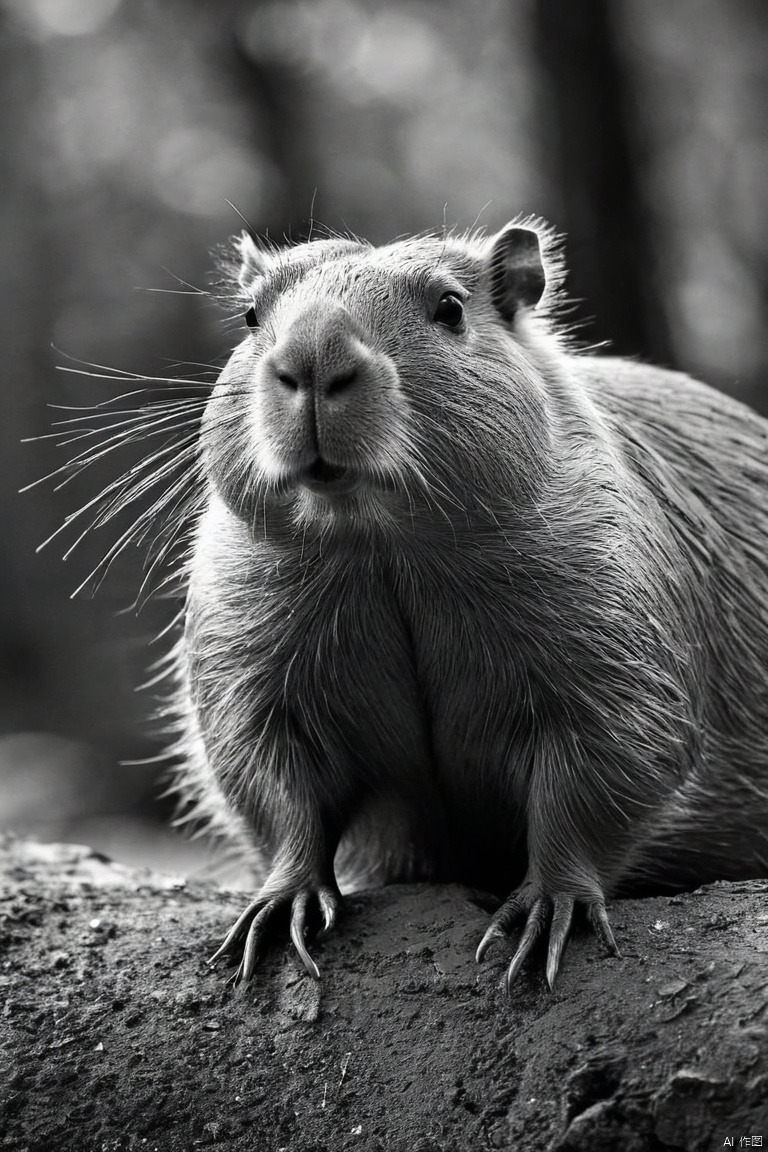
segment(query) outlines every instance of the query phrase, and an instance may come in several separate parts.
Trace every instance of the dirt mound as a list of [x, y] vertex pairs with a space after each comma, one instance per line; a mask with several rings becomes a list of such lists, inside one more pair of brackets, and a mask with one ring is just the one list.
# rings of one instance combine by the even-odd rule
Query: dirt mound
[[229, 1152], [401, 1152], [462, 1152], [485, 1149], [710, 1151], [730, 1137], [768, 1136], [768, 882], [716, 884], [688, 895], [613, 903], [612, 920], [624, 957], [606, 958], [585, 928], [573, 935], [554, 994], [547, 990], [540, 968], [524, 973], [509, 999], [501, 984], [510, 949], [498, 944], [481, 967], [473, 952], [488, 922], [488, 898], [460, 887], [397, 886], [346, 898], [343, 921], [332, 935], [312, 947], [323, 981], [309, 980], [288, 944], [275, 947], [249, 988], [233, 990], [226, 967], [211, 971], [205, 962], [243, 903], [243, 894], [113, 865], [83, 847], [9, 842], [1, 848], [3, 884], [0, 924], [3, 1029], [0, 1038], [0, 1148], [26, 1152], [180, 1152], [202, 1147]]

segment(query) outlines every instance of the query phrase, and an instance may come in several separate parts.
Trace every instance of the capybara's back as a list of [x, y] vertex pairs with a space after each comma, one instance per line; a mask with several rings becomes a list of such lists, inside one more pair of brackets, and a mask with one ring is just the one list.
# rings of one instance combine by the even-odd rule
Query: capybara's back
[[624, 456], [653, 495], [670, 532], [680, 541], [687, 565], [667, 571], [669, 584], [688, 581], [688, 595], [697, 608], [698, 626], [690, 657], [695, 673], [697, 750], [685, 779], [650, 822], [649, 835], [620, 886], [624, 890], [687, 887], [717, 879], [763, 876], [768, 872], [768, 529], [768, 423], [745, 406], [687, 377], [638, 364], [597, 358], [590, 363], [597, 393], [622, 439]]

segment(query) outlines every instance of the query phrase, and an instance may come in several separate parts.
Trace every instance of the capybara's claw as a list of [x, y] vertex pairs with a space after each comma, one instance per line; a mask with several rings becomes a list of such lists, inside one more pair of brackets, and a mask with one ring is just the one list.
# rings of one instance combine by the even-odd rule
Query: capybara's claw
[[283, 897], [257, 897], [240, 915], [209, 962], [213, 963], [223, 956], [240, 957], [239, 965], [233, 979], [235, 985], [250, 981], [269, 941], [269, 936], [274, 924], [275, 916], [280, 908], [290, 907], [290, 937], [307, 973], [318, 981], [320, 973], [305, 944], [305, 937], [308, 933], [307, 912], [311, 896], [316, 898], [323, 920], [319, 936], [328, 931], [335, 922], [340, 900], [339, 892], [328, 884], [315, 888], [304, 888]]
[[308, 974], [316, 980], [320, 978], [319, 969], [307, 950], [304, 940], [306, 929], [306, 913], [309, 896], [308, 891], [301, 891], [294, 898], [291, 911], [290, 930], [291, 939]]
[[506, 939], [507, 934], [496, 922], [492, 922], [486, 931], [477, 949], [475, 958], [477, 963], [481, 962], [493, 942], [498, 939]]
[[[554, 985], [571, 925], [576, 899], [563, 893], [551, 895], [536, 891], [527, 880], [496, 912], [477, 950], [476, 959], [481, 962], [493, 940], [507, 938], [513, 925], [525, 920], [523, 932], [506, 974], [505, 986], [508, 994], [522, 967], [549, 924], [549, 936], [546, 965], [546, 978], [550, 989]], [[618, 956], [619, 952], [609, 922], [603, 899], [599, 898], [586, 902], [589, 922], [601, 942], [609, 953]]]
[[237, 951], [249, 931], [254, 919], [260, 911], [269, 906], [269, 902], [266, 902], [259, 897], [252, 901], [238, 918], [227, 934], [221, 945], [207, 962], [212, 965], [223, 956]]
[[271, 919], [278, 905], [276, 901], [269, 901], [256, 913], [251, 922], [245, 940], [241, 961], [235, 977], [235, 985], [250, 981], [263, 952]]
[[620, 952], [616, 943], [604, 903], [601, 899], [588, 905], [588, 916], [590, 924], [598, 938], [608, 952], [616, 957], [620, 957]]
[[339, 894], [334, 889], [327, 887], [321, 887], [317, 893], [319, 905], [323, 916], [323, 924], [318, 933], [318, 937], [325, 935], [335, 924], [339, 906]]
[[549, 912], [549, 902], [545, 897], [540, 897], [533, 902], [529, 910], [525, 926], [516, 951], [507, 970], [505, 985], [508, 993], [524, 962], [528, 957], [534, 946], [544, 931]]

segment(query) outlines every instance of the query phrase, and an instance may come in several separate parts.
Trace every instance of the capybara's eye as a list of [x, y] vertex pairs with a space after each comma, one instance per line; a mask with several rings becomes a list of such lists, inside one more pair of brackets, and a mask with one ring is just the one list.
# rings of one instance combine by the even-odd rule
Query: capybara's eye
[[254, 329], [258, 327], [258, 320], [255, 308], [253, 306], [249, 307], [244, 316], [246, 324], [249, 329]]
[[464, 307], [462, 302], [454, 293], [446, 293], [440, 298], [433, 318], [435, 322], [443, 324], [454, 329], [458, 328], [462, 325], [464, 318]]

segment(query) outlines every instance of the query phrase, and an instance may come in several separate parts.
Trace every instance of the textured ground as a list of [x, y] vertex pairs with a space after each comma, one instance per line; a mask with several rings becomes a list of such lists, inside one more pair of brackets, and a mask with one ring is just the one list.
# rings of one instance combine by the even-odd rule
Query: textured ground
[[224, 968], [212, 972], [204, 962], [242, 906], [243, 895], [112, 865], [83, 848], [9, 842], [0, 848], [3, 881], [0, 908], [0, 1094], [0, 1149], [33, 1152], [183, 1152], [200, 1147], [227, 1152], [375, 1152], [463, 1152], [488, 1149], [614, 1152], [722, 1149], [726, 1140], [768, 1135], [768, 882], [714, 885], [687, 896], [615, 903], [611, 915], [624, 958], [606, 958], [584, 930], [572, 939], [555, 992], [549, 994], [538, 969], [524, 975], [510, 1000], [500, 987], [509, 948], [499, 945], [479, 968], [472, 953], [487, 923], [487, 903], [458, 887], [400, 886], [348, 898], [338, 931], [312, 949], [323, 974], [320, 986], [305, 976], [289, 946], [276, 947], [250, 989], [233, 991]]

